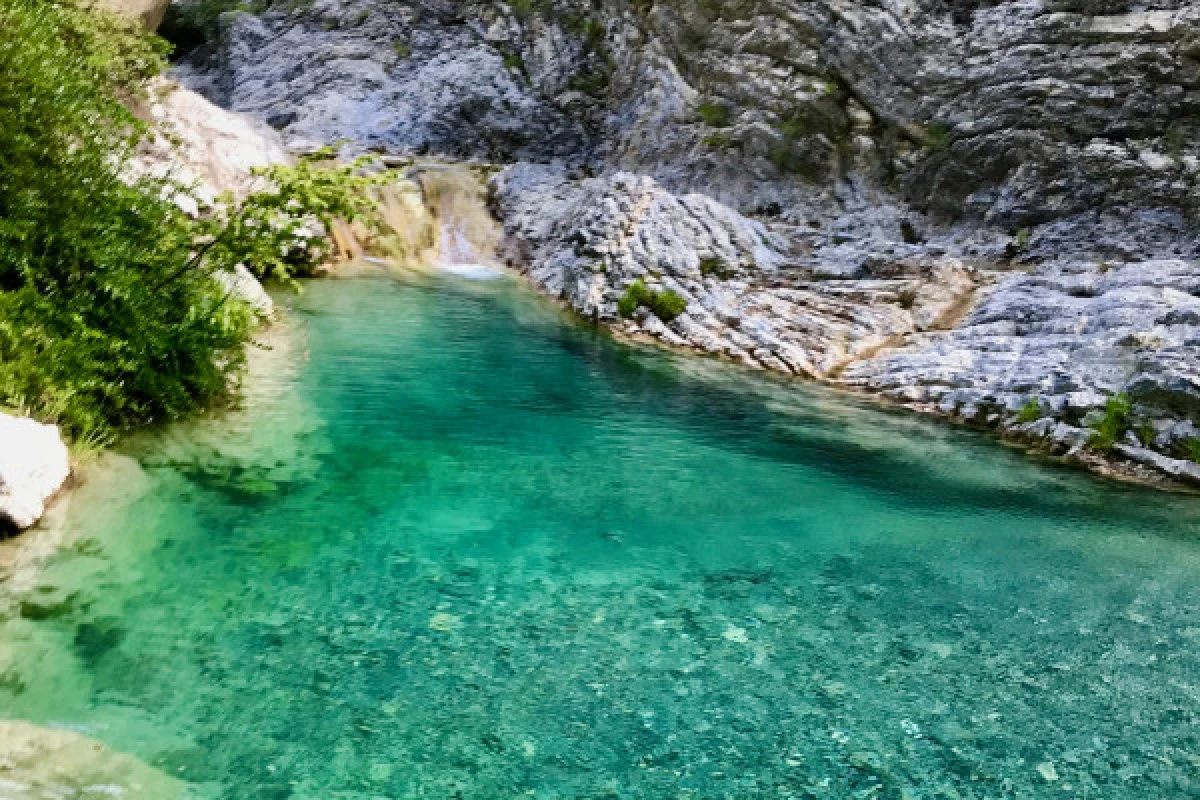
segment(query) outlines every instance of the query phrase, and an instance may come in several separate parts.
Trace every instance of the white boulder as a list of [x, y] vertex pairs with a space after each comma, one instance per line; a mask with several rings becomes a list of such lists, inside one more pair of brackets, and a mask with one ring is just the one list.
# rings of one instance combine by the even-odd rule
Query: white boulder
[[36, 523], [44, 513], [46, 501], [62, 487], [71, 471], [68, 450], [55, 426], [39, 423], [31, 419], [0, 414], [0, 522], [6, 521], [20, 530]]
[[241, 198], [261, 184], [251, 173], [254, 168], [290, 163], [290, 158], [278, 133], [261, 120], [222, 109], [198, 94], [165, 80], [151, 89], [156, 99], [149, 111], [153, 121], [153, 131], [141, 144], [130, 166], [131, 176], [146, 175], [172, 179], [191, 189], [175, 200], [186, 213], [194, 214], [217, 203], [219, 196], [225, 191]]
[[232, 272], [218, 272], [214, 274], [216, 278], [229, 294], [247, 304], [261, 320], [268, 320], [273, 316], [274, 310], [273, 300], [255, 276], [243, 264], [238, 264]]

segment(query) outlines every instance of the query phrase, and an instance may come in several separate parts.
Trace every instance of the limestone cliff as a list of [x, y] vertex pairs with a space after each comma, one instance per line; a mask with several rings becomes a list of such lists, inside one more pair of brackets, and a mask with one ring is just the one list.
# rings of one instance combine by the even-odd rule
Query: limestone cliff
[[[725, 355], [760, 367], [842, 381], [908, 403], [1048, 439], [1050, 446], [1080, 454], [1089, 438], [1088, 424], [1116, 392], [1134, 398], [1140, 434], [1120, 443], [1128, 456], [1185, 477], [1200, 400], [1200, 317], [1196, 316], [1200, 206], [1200, 7], [1186, 0], [632, 0], [355, 0], [317, 0], [222, 16], [217, 39], [187, 55], [181, 78], [227, 107], [260, 115], [297, 147], [347, 140], [352, 148], [517, 162], [492, 180], [494, 207], [506, 227], [505, 259], [580, 312], [626, 331]], [[685, 312], [666, 321], [644, 308], [622, 320], [617, 303], [634, 281], [684, 298]]]

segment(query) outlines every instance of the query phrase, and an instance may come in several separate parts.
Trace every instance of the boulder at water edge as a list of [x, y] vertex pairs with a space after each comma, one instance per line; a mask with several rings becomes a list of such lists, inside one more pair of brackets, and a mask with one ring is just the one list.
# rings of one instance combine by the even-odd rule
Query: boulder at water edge
[[70, 470], [68, 450], [55, 426], [39, 423], [31, 419], [0, 414], [0, 523], [8, 523], [21, 530], [32, 525], [44, 514], [46, 501], [60, 489], [67, 479]]

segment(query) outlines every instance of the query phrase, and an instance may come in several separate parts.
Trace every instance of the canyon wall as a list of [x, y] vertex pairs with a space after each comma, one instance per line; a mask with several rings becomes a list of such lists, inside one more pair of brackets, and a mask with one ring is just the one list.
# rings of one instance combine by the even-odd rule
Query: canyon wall
[[[1200, 481], [1185, 453], [1200, 453], [1194, 425], [1200, 422], [1200, 265], [1200, 7], [1185, 0], [667, 0], [469, 0], [315, 0], [223, 15], [216, 38], [186, 56], [180, 79], [227, 107], [261, 116], [296, 149], [343, 141], [349, 150], [441, 156], [510, 165], [490, 182], [494, 209], [506, 228], [501, 257], [582, 314], [627, 333], [727, 356], [753, 366], [846, 383], [916, 407], [992, 425], [1085, 458], [1095, 420], [1115, 394], [1133, 398], [1135, 427], [1105, 451]], [[629, 293], [651, 298], [677, 295], [682, 313], [662, 313]]]

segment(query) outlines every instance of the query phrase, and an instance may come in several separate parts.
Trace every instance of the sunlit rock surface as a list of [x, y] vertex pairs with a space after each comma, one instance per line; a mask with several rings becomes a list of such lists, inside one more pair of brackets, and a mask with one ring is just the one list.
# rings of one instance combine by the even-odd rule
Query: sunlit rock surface
[[22, 529], [33, 525], [44, 513], [46, 502], [62, 487], [70, 473], [69, 454], [57, 428], [28, 418], [15, 417], [0, 413], [0, 522]]
[[[649, 178], [622, 173], [606, 178], [572, 179], [559, 170], [520, 164], [498, 175], [491, 184], [501, 218], [505, 220], [510, 260], [525, 267], [536, 284], [580, 312], [668, 342], [726, 355], [748, 364], [801, 375], [824, 376], [902, 334], [935, 326], [958, 304], [968, 301], [977, 284], [973, 271], [960, 261], [903, 244], [873, 252], [835, 245], [827, 258], [816, 253], [808, 242], [771, 228], [701, 194], [676, 196]], [[636, 279], [653, 289], [676, 291], [688, 304], [683, 314], [665, 323], [644, 309], [627, 322], [617, 320], [617, 302]]]
[[148, 30], [155, 30], [161, 24], [167, 9], [170, 4], [170, 0], [96, 0], [96, 7], [125, 15], [141, 22]]
[[194, 213], [217, 202], [218, 196], [226, 191], [237, 196], [243, 195], [259, 184], [252, 174], [254, 168], [289, 162], [290, 158], [278, 134], [263, 122], [250, 115], [233, 113], [217, 106], [193, 91], [164, 82], [155, 87], [150, 113], [154, 123], [154, 130], [141, 145], [133, 165], [135, 172], [170, 178], [187, 189], [177, 200], [185, 210]]

